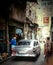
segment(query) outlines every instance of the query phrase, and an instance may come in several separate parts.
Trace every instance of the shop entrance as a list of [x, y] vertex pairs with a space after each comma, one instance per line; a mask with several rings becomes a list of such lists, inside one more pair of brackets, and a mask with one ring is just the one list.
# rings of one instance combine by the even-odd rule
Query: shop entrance
[[17, 38], [17, 42], [22, 39], [23, 39], [23, 29], [19, 28], [16, 28], [16, 32]]
[[51, 39], [53, 42], [53, 16], [51, 19]]

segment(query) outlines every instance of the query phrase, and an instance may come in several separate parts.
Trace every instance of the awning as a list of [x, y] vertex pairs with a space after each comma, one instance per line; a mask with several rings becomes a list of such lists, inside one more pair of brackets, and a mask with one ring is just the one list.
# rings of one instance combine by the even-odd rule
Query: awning
[[30, 19], [29, 21], [29, 18], [26, 17], [26, 23], [30, 24], [29, 25], [29, 27], [36, 28], [38, 27], [38, 24], [37, 23], [33, 23]]

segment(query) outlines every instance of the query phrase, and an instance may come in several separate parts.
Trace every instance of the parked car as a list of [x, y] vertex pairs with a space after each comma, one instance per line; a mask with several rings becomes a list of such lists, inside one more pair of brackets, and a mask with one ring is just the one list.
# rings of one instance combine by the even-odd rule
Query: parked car
[[37, 55], [41, 55], [40, 54], [41, 49], [39, 44], [37, 40], [30, 40], [26, 39], [28, 40], [22, 39], [24, 40], [19, 40], [18, 44], [17, 45], [12, 47], [12, 54], [10, 55], [14, 56], [25, 57], [36, 57]]

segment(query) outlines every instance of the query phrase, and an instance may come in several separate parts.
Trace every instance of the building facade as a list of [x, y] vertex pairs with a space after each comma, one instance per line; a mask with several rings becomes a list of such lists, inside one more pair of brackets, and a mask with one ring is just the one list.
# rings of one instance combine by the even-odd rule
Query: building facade
[[49, 36], [51, 39], [52, 37], [51, 38], [52, 34], [51, 36], [52, 29], [51, 31], [52, 22], [53, 12], [53, 7], [52, 9], [53, 3], [52, 5], [53, 1], [51, 0], [38, 0], [37, 13], [38, 20], [37, 18], [37, 20], [39, 25], [38, 34], [39, 38], [44, 39]]
[[28, 26], [28, 32], [27, 30], [28, 36], [27, 34], [28, 38], [35, 39], [37, 38], [37, 29], [38, 27], [36, 14], [36, 8], [35, 10], [36, 6], [34, 9], [34, 5], [37, 5], [37, 3], [33, 2], [27, 2], [26, 9], [26, 22], [27, 20], [30, 24]]
[[[10, 52], [10, 41], [13, 36], [17, 35], [17, 41], [23, 38], [24, 36], [24, 30], [25, 16], [25, 6], [24, 8], [20, 7], [19, 3], [18, 5], [15, 5], [14, 3], [12, 4], [11, 4], [10, 8], [9, 6], [10, 12], [7, 13], [9, 13], [8, 18], [1, 17], [0, 20], [0, 45], [2, 50], [1, 50], [0, 54], [2, 55], [4, 53], [8, 53], [9, 56]], [[17, 6], [17, 7], [16, 8], [16, 6]], [[7, 17], [7, 16], [6, 15], [6, 17]]]
[[[47, 38], [45, 37], [50, 37], [52, 41], [53, 33], [53, 24], [52, 26], [53, 18], [53, 6], [52, 8], [53, 4], [53, 1], [51, 0], [37, 0], [38, 2], [38, 4], [34, 2], [27, 2], [26, 11], [26, 17], [29, 19], [26, 21], [32, 21], [30, 22], [38, 24], [38, 28], [36, 28], [37, 32], [38, 33], [34, 33], [38, 35], [36, 36], [38, 40], [40, 40], [41, 41], [42, 40], [43, 41]], [[31, 27], [29, 28], [33, 27], [32, 23], [31, 25], [30, 23]], [[32, 28], [32, 30], [33, 30], [33, 29]], [[32, 35], [33, 35], [33, 34], [32, 33]], [[30, 35], [29, 34], [29, 36], [30, 36]]]

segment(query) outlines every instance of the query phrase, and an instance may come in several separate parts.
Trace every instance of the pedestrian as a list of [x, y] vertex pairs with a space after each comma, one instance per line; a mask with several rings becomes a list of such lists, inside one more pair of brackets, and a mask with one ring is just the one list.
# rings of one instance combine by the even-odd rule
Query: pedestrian
[[10, 44], [12, 45], [16, 45], [16, 37], [15, 36], [11, 39]]
[[10, 42], [10, 55], [12, 52], [12, 48], [16, 46], [16, 36], [13, 36], [13, 37]]
[[46, 42], [44, 46], [44, 50], [45, 58], [47, 59], [49, 57], [51, 49], [51, 44], [50, 37], [47, 37], [46, 40]]

